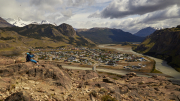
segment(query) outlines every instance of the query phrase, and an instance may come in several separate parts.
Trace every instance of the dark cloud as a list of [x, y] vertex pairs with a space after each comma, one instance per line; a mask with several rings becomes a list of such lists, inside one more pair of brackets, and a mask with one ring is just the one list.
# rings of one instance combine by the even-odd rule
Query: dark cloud
[[152, 12], [165, 9], [166, 8], [170, 7], [174, 5], [175, 5], [179, 6], [180, 4], [180, 0], [115, 0], [109, 4], [105, 9], [98, 14], [99, 13], [95, 13], [89, 16], [89, 17], [93, 17], [110, 18], [122, 18], [130, 15], [134, 15], [136, 14], [141, 15]]
[[132, 33], [135, 33], [141, 29], [147, 27], [151, 26], [154, 27], [160, 28], [165, 27], [163, 28], [173, 27], [179, 25], [180, 17], [180, 8], [177, 6], [171, 6], [173, 7], [166, 8], [166, 9], [154, 12], [145, 14], [143, 15], [132, 18], [129, 18], [122, 20], [119, 21], [119, 24], [118, 24], [115, 22], [112, 23], [110, 27], [115, 28], [119, 28]]

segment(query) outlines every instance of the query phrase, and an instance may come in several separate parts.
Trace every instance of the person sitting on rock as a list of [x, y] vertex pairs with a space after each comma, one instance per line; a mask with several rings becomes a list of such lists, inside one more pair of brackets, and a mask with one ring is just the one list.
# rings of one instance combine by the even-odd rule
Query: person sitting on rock
[[38, 65], [39, 65], [38, 62], [30, 58], [34, 57], [35, 56], [30, 53], [32, 52], [28, 52], [26, 58], [26, 62], [29, 62], [30, 61]]

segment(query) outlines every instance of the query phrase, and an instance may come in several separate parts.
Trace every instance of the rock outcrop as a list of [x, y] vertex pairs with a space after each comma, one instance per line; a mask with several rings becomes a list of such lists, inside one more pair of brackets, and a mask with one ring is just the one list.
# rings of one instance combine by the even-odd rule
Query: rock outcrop
[[90, 70], [78, 70], [64, 69], [61, 64], [45, 62], [46, 61], [40, 61], [40, 65], [39, 67], [34, 64], [30, 62], [22, 63], [16, 63], [9, 65], [4, 66], [0, 65], [0, 100], [11, 101], [15, 99], [19, 101], [35, 101], [40, 100], [63, 101], [95, 101], [95, 100], [100, 101], [122, 101], [120, 100], [127, 101], [132, 101], [136, 100], [139, 101], [143, 100], [158, 101], [168, 101], [172, 100], [179, 101], [180, 99], [180, 85], [175, 85], [169, 80], [165, 77], [161, 76], [154, 76], [150, 78], [146, 77], [139, 77], [134, 73], [129, 73], [123, 76], [95, 72]]
[[63, 35], [71, 37], [75, 37], [76, 36], [76, 32], [71, 25], [69, 25], [64, 23], [58, 26], [58, 30], [62, 31], [60, 32], [64, 34]]

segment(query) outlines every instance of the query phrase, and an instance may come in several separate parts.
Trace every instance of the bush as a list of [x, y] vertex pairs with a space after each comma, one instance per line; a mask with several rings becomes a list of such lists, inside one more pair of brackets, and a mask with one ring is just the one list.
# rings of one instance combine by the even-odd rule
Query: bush
[[113, 98], [109, 95], [104, 95], [101, 99], [101, 101], [117, 101], [116, 98]]
[[2, 51], [0, 54], [2, 56], [8, 56], [6, 57], [11, 56], [17, 56], [21, 55], [21, 51], [19, 50], [15, 50], [15, 49], [11, 51]]

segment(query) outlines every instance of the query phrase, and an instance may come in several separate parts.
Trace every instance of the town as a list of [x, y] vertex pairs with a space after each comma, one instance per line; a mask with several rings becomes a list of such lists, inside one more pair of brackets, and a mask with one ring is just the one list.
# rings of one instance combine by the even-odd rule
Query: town
[[45, 60], [51, 62], [51, 61], [55, 61], [63, 64], [66, 65], [85, 67], [95, 67], [93, 66], [99, 67], [115, 69], [134, 70], [139, 70], [140, 72], [140, 69], [145, 70], [151, 70], [152, 66], [153, 66], [147, 58], [137, 56], [132, 54], [122, 53], [106, 49], [94, 49], [82, 47], [76, 47], [72, 48], [67, 48], [49, 49], [30, 49], [35, 55], [37, 60]]

